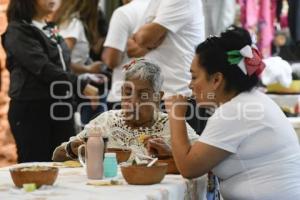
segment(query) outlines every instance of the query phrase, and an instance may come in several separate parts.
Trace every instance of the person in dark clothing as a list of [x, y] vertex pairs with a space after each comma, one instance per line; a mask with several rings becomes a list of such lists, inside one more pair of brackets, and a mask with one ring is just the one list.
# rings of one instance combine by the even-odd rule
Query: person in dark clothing
[[78, 95], [77, 91], [82, 93], [83, 95], [92, 97], [98, 95], [98, 90], [69, 71], [70, 59], [70, 54], [65, 43], [59, 35], [55, 26], [46, 22], [47, 16], [55, 11], [59, 5], [60, 0], [11, 0], [9, 5], [7, 14], [8, 20], [8, 26], [7, 30], [4, 34], [2, 43], [7, 55], [7, 65], [10, 72], [10, 83], [9, 94], [11, 99], [8, 116], [11, 129], [17, 145], [18, 162], [47, 161], [51, 161], [51, 155], [55, 147], [67, 139], [74, 134], [73, 107], [74, 99]]
[[93, 61], [96, 61], [101, 60], [101, 56], [104, 48], [103, 46], [106, 36], [108, 32], [108, 23], [105, 16], [104, 12], [103, 12], [100, 7], [98, 10], [98, 17], [97, 21], [98, 27], [97, 25], [98, 36], [99, 36], [98, 40], [94, 46], [92, 48], [90, 52], [90, 56]]
[[291, 36], [294, 41], [299, 43], [300, 41], [300, 0], [288, 0], [289, 8], [288, 16], [289, 24], [289, 25]]

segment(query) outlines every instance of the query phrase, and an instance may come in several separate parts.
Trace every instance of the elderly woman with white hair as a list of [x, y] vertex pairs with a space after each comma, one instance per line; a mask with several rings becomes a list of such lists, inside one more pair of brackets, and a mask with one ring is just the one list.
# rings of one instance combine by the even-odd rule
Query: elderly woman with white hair
[[[106, 131], [105, 135], [109, 136], [108, 137], [107, 147], [128, 147], [132, 149], [133, 155], [137, 153], [146, 155], [151, 154], [167, 155], [172, 156], [170, 145], [170, 132], [168, 118], [167, 114], [163, 113], [158, 110], [163, 94], [161, 90], [163, 79], [160, 68], [156, 65], [149, 61], [144, 59], [138, 59], [133, 61], [127, 66], [125, 76], [125, 82], [122, 87], [122, 97], [121, 110], [112, 110], [103, 113], [90, 122], [87, 126], [90, 127], [103, 127]], [[53, 161], [63, 161], [73, 159], [77, 159], [78, 152], [77, 150], [78, 146], [82, 144], [84, 140], [88, 135], [86, 128], [75, 137], [71, 137], [69, 141], [64, 143], [55, 149], [53, 156]], [[197, 141], [199, 137], [190, 126], [186, 123], [190, 142]], [[146, 146], [142, 138], [149, 138], [147, 137], [153, 138], [148, 140]]]

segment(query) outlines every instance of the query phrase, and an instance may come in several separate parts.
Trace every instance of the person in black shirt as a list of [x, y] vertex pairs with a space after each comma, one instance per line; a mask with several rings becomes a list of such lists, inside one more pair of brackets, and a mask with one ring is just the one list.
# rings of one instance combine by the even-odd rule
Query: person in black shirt
[[69, 71], [70, 59], [69, 51], [54, 25], [46, 22], [47, 16], [55, 11], [59, 5], [60, 0], [11, 0], [9, 5], [7, 14], [8, 20], [8, 26], [7, 30], [4, 34], [2, 43], [7, 55], [7, 65], [10, 72], [10, 84], [9, 95], [11, 99], [8, 116], [11, 129], [17, 145], [18, 162], [47, 161], [51, 161], [51, 156], [54, 148], [74, 134], [73, 107], [75, 98], [80, 94], [91, 97], [98, 95], [98, 90]]

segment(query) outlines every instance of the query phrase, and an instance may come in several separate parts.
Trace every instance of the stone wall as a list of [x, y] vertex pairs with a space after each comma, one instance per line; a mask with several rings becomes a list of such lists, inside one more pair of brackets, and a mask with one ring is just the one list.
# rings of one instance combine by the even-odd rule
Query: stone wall
[[[16, 153], [16, 149], [14, 141], [10, 131], [9, 124], [7, 119], [7, 115], [9, 99], [8, 95], [7, 95], [9, 83], [9, 74], [5, 67], [5, 54], [0, 41], [0, 73], [1, 77], [0, 98], [0, 167], [6, 166], [15, 163], [17, 158]], [[7, 24], [6, 16], [5, 14], [7, 6], [9, 0], [0, 0], [0, 35], [5, 31]], [[1, 42], [1, 36], [0, 39]]]

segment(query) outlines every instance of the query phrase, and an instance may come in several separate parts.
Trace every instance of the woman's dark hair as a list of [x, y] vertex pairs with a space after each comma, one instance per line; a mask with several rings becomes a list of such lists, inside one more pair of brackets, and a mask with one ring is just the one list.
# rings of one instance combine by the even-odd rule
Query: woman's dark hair
[[236, 65], [231, 65], [228, 60], [227, 52], [233, 50], [241, 50], [244, 46], [253, 44], [249, 32], [244, 29], [232, 26], [227, 31], [222, 33], [220, 37], [211, 37], [202, 43], [197, 47], [196, 52], [200, 59], [200, 65], [203, 66], [209, 76], [218, 72], [222, 73], [226, 82], [225, 85], [225, 91], [235, 91], [239, 93], [244, 91], [248, 91], [258, 85], [259, 79], [257, 75], [253, 75], [249, 76], [244, 74], [240, 68]]
[[15, 21], [22, 21], [24, 20], [28, 22], [29, 23], [31, 23], [33, 17], [36, 13], [35, 6], [35, 0], [10, 0], [9, 6], [8, 7], [7, 14], [8, 22]]
[[68, 25], [71, 21], [74, 16], [77, 16], [83, 24], [87, 38], [91, 46], [95, 44], [96, 43], [99, 36], [98, 31], [98, 25], [97, 21], [98, 17], [98, 9], [99, 0], [62, 0], [61, 3], [60, 7], [55, 14], [54, 19], [55, 23], [59, 25], [59, 26], [64, 25]]

